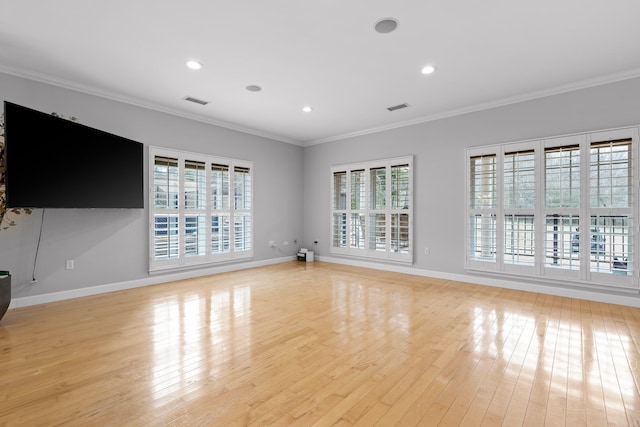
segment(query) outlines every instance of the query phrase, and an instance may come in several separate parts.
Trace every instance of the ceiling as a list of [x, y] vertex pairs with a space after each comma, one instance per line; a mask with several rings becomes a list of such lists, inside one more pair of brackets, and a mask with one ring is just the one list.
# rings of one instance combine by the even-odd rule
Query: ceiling
[[[640, 76], [640, 0], [540, 0], [533, 2], [506, 0], [392, 0], [229, 0], [113, 0], [100, 2], [81, 0], [0, 0], [0, 71], [139, 105], [295, 144], [308, 145], [358, 135], [599, 84]], [[381, 18], [394, 18], [400, 23], [395, 31], [380, 35], [373, 27]], [[195, 71], [184, 66], [188, 58], [202, 62], [205, 68]], [[435, 74], [423, 75], [420, 69], [430, 63], [437, 67]], [[204, 106], [185, 101], [186, 95], [210, 102]], [[407, 102], [411, 107], [391, 112], [386, 108]], [[261, 92], [247, 91], [249, 84], [261, 86]], [[314, 108], [309, 114], [301, 110], [306, 104]]]

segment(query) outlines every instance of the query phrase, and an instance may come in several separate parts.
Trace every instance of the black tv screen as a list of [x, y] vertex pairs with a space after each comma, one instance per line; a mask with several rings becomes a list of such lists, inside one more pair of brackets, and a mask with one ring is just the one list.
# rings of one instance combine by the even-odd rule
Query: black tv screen
[[143, 144], [68, 120], [11, 103], [5, 101], [6, 206], [12, 208], [144, 208], [143, 173]]

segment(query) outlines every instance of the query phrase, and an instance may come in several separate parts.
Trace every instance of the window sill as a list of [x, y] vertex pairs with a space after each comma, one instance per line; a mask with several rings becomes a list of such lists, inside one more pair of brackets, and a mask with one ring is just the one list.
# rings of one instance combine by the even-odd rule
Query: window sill
[[338, 251], [330, 251], [330, 255], [334, 257], [357, 260], [361, 261], [376, 262], [382, 262], [390, 264], [407, 265], [413, 265], [413, 259], [411, 254], [402, 257], [396, 257], [390, 256], [386, 254], [383, 256], [368, 256], [342, 252]]
[[[634, 280], [634, 276], [617, 276], [617, 284], [610, 281], [606, 283], [598, 281], [588, 281], [573, 277], [554, 275], [552, 271], [547, 275], [537, 275], [508, 271], [498, 271], [493, 269], [467, 268], [464, 270], [470, 273], [504, 280], [517, 280], [522, 282], [549, 286], [577, 288], [588, 290], [611, 291], [626, 292], [636, 294], [640, 293], [640, 287]], [[610, 279], [614, 279], [614, 274], [605, 276]]]
[[162, 265], [149, 268], [148, 272], [150, 275], [170, 273], [211, 268], [234, 264], [253, 260], [253, 253], [244, 256], [236, 256], [232, 258], [228, 258], [217, 260], [204, 262], [175, 265]]

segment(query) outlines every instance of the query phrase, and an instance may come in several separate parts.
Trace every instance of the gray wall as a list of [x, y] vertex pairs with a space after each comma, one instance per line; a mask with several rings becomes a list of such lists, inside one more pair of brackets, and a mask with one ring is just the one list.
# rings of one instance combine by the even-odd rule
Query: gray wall
[[[303, 148], [94, 96], [7, 75], [0, 74], [0, 98], [42, 111], [77, 116], [81, 123], [152, 145], [254, 161], [255, 261], [265, 261], [295, 254], [293, 240], [298, 238], [299, 245], [314, 249], [319, 256], [329, 256], [330, 219], [329, 214], [330, 166], [334, 164], [409, 155], [414, 155], [415, 218], [414, 223], [415, 249], [414, 268], [453, 274], [464, 274], [464, 229], [465, 147], [640, 124], [640, 79], [633, 79], [387, 131]], [[55, 210], [46, 211], [36, 274], [39, 283], [29, 285], [43, 210], [36, 210], [32, 215], [18, 217], [18, 226], [0, 232], [0, 269], [12, 271], [15, 297], [29, 296], [148, 278], [148, 210]], [[64, 270], [64, 262], [73, 258], [77, 264], [74, 270]], [[268, 240], [276, 240], [279, 249], [268, 249]], [[431, 255], [424, 255], [424, 247], [430, 247]], [[281, 245], [287, 239], [289, 246]]]
[[[304, 154], [305, 172], [305, 245], [312, 247], [314, 238], [320, 242], [315, 248], [318, 255], [329, 257], [330, 216], [329, 206], [330, 194], [330, 165], [414, 154], [414, 237], [415, 241], [414, 268], [453, 274], [464, 274], [465, 231], [465, 149], [469, 147], [640, 124], [640, 79], [633, 79], [519, 103], [368, 135], [307, 147]], [[430, 255], [424, 255], [424, 247], [430, 248]]]
[[[56, 112], [67, 117], [76, 116], [80, 123], [135, 140], [145, 144], [145, 169], [149, 145], [254, 161], [254, 262], [294, 255], [296, 249], [292, 240], [303, 238], [302, 198], [303, 194], [303, 148], [289, 144], [243, 133], [135, 106], [7, 75], [0, 73], [0, 99], [45, 112]], [[43, 211], [39, 209], [29, 216], [19, 215], [16, 226], [0, 232], [0, 270], [11, 270], [14, 297], [22, 297], [148, 278], [148, 210], [101, 209], [93, 210], [46, 209], [36, 272], [37, 284], [29, 285]], [[65, 260], [75, 259], [75, 270], [65, 270]], [[274, 240], [280, 244], [278, 249], [268, 248], [268, 240]], [[290, 246], [281, 246], [284, 240], [290, 241]]]

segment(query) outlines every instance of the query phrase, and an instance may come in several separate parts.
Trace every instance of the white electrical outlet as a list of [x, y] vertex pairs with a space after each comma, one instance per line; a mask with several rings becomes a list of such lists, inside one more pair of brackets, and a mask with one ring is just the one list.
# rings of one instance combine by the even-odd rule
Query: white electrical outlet
[[283, 241], [283, 246], [285, 246], [289, 245], [289, 241]]
[[65, 265], [66, 270], [73, 270], [75, 266], [74, 260], [66, 260]]
[[426, 247], [425, 246], [424, 253], [425, 255], [429, 255], [430, 253], [430, 248]]
[[268, 244], [270, 248], [275, 248], [276, 246], [275, 241], [271, 240], [270, 240]]

